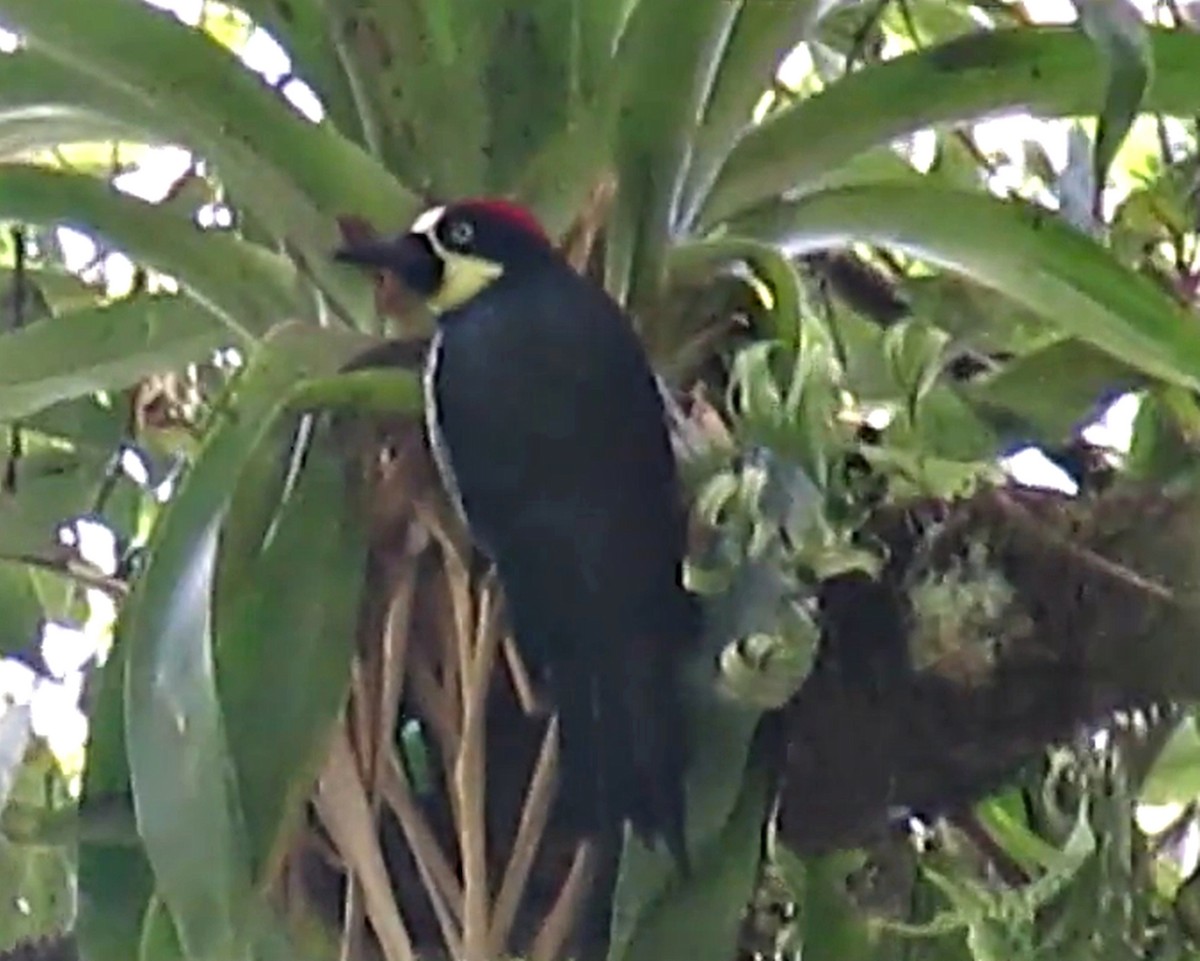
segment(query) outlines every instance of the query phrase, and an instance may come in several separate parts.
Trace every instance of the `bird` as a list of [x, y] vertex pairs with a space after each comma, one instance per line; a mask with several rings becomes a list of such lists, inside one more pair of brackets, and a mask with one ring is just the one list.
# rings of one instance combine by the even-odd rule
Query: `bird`
[[683, 582], [688, 519], [674, 457], [662, 390], [630, 318], [600, 285], [572, 268], [530, 210], [507, 199], [471, 198], [429, 208], [397, 235], [345, 241], [334, 259], [388, 275], [427, 304], [437, 321], [424, 371], [426, 431], [443, 483], [474, 541], [497, 570], [518, 651], [542, 682], [560, 722], [560, 796], [568, 818], [584, 834], [611, 839], [627, 825], [647, 847], [664, 846], [680, 872], [687, 874], [685, 775], [688, 761], [681, 666], [699, 632], [698, 606]]

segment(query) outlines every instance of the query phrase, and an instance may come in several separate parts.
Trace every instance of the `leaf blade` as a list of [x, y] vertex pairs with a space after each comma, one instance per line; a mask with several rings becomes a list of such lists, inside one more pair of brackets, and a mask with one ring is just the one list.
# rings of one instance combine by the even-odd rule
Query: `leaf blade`
[[[1102, 67], [1091, 42], [1072, 28], [1043, 27], [981, 32], [860, 70], [776, 115], [743, 138], [730, 155], [701, 214], [700, 223], [707, 228], [757, 204], [785, 193], [813, 191], [854, 155], [923, 128], [957, 124], [1019, 110], [1038, 116], [1087, 115], [1102, 98]], [[1200, 106], [1200, 90], [1194, 82], [1194, 64], [1200, 55], [1200, 35], [1151, 28], [1149, 35], [1156, 68], [1143, 108], [1170, 114], [1190, 115]]]
[[1094, 241], [1063, 224], [1049, 211], [976, 193], [925, 185], [920, 187], [885, 184], [851, 186], [821, 192], [741, 218], [730, 225], [733, 237], [684, 246], [675, 255], [683, 270], [694, 257], [723, 256], [723, 245], [736, 244], [738, 234], [778, 245], [795, 255], [861, 241], [895, 248], [965, 275], [1004, 294], [1069, 333], [1151, 375], [1185, 386], [1200, 385], [1200, 333], [1182, 314], [1180, 308], [1149, 280], [1123, 267]]
[[235, 958], [247, 956], [252, 932], [248, 929], [251, 881], [244, 829], [230, 768], [212, 662], [210, 592], [219, 530], [232, 493], [232, 479], [286, 404], [287, 393], [305, 372], [332, 368], [362, 341], [292, 323], [279, 331], [253, 357], [196, 461], [156, 526], [143, 575], [122, 612], [118, 641], [127, 647], [124, 732], [138, 826], [155, 876], [156, 889], [169, 910], [185, 952], [190, 957]]
[[153, 297], [136, 299], [43, 319], [17, 331], [0, 334], [0, 419], [9, 420], [27, 416], [60, 401], [103, 390], [118, 389], [136, 384], [143, 377], [204, 359], [231, 340], [229, 332], [206, 310], [182, 297]]

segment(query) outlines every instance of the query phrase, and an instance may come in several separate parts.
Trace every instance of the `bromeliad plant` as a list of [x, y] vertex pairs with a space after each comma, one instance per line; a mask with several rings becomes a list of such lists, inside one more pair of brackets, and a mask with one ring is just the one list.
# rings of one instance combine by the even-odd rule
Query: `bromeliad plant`
[[[147, 272], [124, 297], [102, 297], [57, 270], [48, 231], [28, 278], [50, 314], [0, 336], [0, 421], [24, 443], [0, 498], [0, 615], [20, 644], [40, 619], [78, 613], [72, 571], [51, 536], [55, 522], [87, 512], [146, 549], [120, 602], [114, 645], [93, 690], [80, 813], [78, 935], [88, 958], [295, 956], [272, 918], [291, 908], [290, 938], [307, 929], [295, 880], [324, 872], [341, 893], [342, 954], [361, 957], [368, 932], [387, 961], [436, 950], [479, 961], [518, 947], [539, 959], [561, 955], [584, 912], [589, 856], [552, 845], [553, 728], [526, 711], [529, 684], [502, 631], [499, 596], [475, 564], [432, 479], [417, 428], [416, 365], [424, 323], [328, 256], [349, 224], [399, 230], [430, 199], [501, 193], [523, 200], [632, 313], [672, 388], [709, 387], [681, 411], [681, 440], [710, 532], [698, 549], [697, 586], [710, 595], [712, 647], [730, 696], [698, 708], [691, 819], [698, 870], [684, 883], [631, 843], [615, 887], [609, 958], [730, 958], [759, 870], [778, 757], [753, 738], [761, 710], [784, 702], [803, 678], [817, 631], [800, 600], [818, 577], [879, 561], [850, 539], [856, 502], [839, 468], [855, 437], [846, 416], [877, 403], [895, 416], [870, 458], [909, 491], [949, 493], [971, 484], [1008, 439], [998, 421], [1055, 433], [1065, 413], [1031, 402], [1028, 386], [1049, 365], [1091, 364], [1093, 388], [1063, 402], [1080, 414], [1113, 379], [1200, 387], [1200, 336], [1170, 295], [1045, 209], [989, 194], [953, 128], [1008, 111], [1101, 116], [1093, 162], [1099, 184], [1136, 113], [1195, 114], [1200, 39], [1087, 5], [1083, 29], [1030, 26], [1001, 6], [983, 29], [957, 3], [920, 0], [909, 22], [886, 5], [662, 0], [246, 0], [240, 12], [205, 4], [207, 32], [135, 0], [0, 0], [0, 17], [22, 40], [0, 63], [0, 218], [36, 229], [75, 225], [129, 256]], [[201, 159], [154, 205], [112, 189], [102, 168], [58, 163], [60, 144], [106, 142], [182, 145]], [[813, 254], [857, 244], [888, 250], [898, 284], [919, 319], [883, 332], [855, 312], [854, 284], [823, 307], [818, 294], [841, 276]], [[216, 40], [226, 24], [268, 29], [318, 96], [325, 115], [314, 123]], [[117, 480], [97, 499], [109, 452], [119, 441], [186, 464], [165, 505]], [[996, 347], [1014, 358], [997, 378], [960, 391], [939, 376], [950, 347]], [[341, 365], [385, 331], [406, 338], [394, 375], [335, 377]], [[386, 412], [395, 422], [348, 448], [346, 421], [300, 416], [333, 407]], [[891, 145], [926, 128], [936, 130], [934, 172], [922, 175]], [[801, 43], [816, 66], [795, 89], [777, 80], [780, 63]], [[999, 293], [991, 327], [964, 325], [956, 305]], [[199, 229], [200, 210], [228, 212], [231, 227]], [[883, 60], [870, 48], [906, 37], [897, 56]], [[213, 352], [233, 349], [241, 366], [212, 365]], [[780, 639], [789, 642], [784, 658], [754, 655]]]

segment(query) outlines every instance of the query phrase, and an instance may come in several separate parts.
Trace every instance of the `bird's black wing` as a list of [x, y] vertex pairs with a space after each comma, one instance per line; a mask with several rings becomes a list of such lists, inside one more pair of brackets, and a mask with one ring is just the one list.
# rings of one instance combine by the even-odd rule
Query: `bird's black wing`
[[601, 779], [594, 793], [648, 836], [667, 835], [672, 847], [682, 849], [682, 735], [674, 667], [689, 638], [691, 603], [680, 582], [686, 525], [661, 397], [636, 335], [612, 300], [564, 266], [532, 284], [498, 284], [495, 293], [442, 320], [443, 343], [434, 390], [447, 455], [470, 525], [497, 562], [522, 650], [549, 673], [562, 719], [566, 781], [585, 786]]

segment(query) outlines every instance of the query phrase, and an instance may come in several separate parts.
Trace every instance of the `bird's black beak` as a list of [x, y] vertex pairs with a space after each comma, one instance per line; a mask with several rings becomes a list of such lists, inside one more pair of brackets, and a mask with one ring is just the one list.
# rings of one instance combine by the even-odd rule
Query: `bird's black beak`
[[412, 292], [424, 297], [432, 296], [441, 286], [445, 267], [426, 235], [418, 233], [407, 233], [394, 238], [382, 238], [346, 243], [333, 253], [336, 261], [391, 272]]

